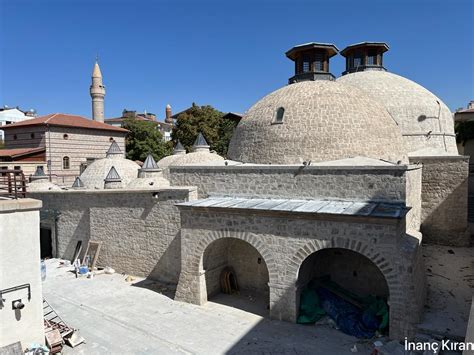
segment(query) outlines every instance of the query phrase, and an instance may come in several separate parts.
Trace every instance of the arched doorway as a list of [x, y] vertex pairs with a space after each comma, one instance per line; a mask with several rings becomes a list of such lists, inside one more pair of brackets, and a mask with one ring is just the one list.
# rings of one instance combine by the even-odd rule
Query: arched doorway
[[[297, 297], [300, 301], [298, 323], [309, 323], [323, 316], [327, 316], [335, 320], [339, 328], [349, 334], [361, 337], [371, 337], [370, 334], [381, 333], [388, 333], [389, 311], [388, 307], [389, 289], [386, 279], [377, 266], [367, 257], [357, 252], [341, 248], [327, 248], [312, 253], [303, 261], [298, 271], [297, 288]], [[317, 310], [308, 310], [308, 304], [312, 304]]]
[[234, 238], [223, 238], [215, 241], [208, 245], [203, 254], [202, 259], [202, 264], [205, 281], [204, 287], [204, 291], [207, 296], [207, 300], [231, 306], [264, 316], [268, 315], [269, 309], [269, 275], [267, 266], [265, 261], [261, 254], [250, 244], [242, 240]]

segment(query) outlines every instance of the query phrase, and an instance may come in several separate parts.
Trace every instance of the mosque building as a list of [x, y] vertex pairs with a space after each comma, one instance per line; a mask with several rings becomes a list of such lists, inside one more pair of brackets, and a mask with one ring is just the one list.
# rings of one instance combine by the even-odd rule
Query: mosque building
[[[468, 158], [457, 154], [452, 114], [442, 101], [422, 86], [386, 70], [382, 60], [389, 48], [386, 43], [364, 42], [349, 46], [340, 52], [335, 45], [315, 42], [292, 47], [285, 55], [295, 63], [295, 71], [288, 84], [257, 101], [242, 117], [234, 132], [226, 160], [212, 151], [201, 133], [188, 154], [178, 141], [173, 154], [157, 162], [149, 155], [142, 167], [124, 158], [123, 149], [113, 142], [105, 157], [90, 163], [70, 188], [57, 190], [49, 184], [29, 192], [32, 197], [42, 200], [41, 227], [51, 244], [51, 256], [71, 258], [77, 242], [100, 241], [104, 252], [98, 262], [120, 271], [168, 283], [176, 288], [175, 300], [202, 305], [225, 287], [253, 292], [264, 305], [262, 309], [273, 319], [297, 322], [301, 296], [313, 281], [326, 276], [348, 291], [362, 296], [372, 295], [386, 300], [388, 307], [388, 335], [396, 339], [413, 336], [423, 316], [427, 288], [422, 243], [469, 246], [470, 238], [467, 222], [467, 202]], [[330, 58], [340, 53], [346, 58], [346, 70], [337, 80], [330, 70]], [[100, 117], [101, 107], [98, 103], [93, 112]]]

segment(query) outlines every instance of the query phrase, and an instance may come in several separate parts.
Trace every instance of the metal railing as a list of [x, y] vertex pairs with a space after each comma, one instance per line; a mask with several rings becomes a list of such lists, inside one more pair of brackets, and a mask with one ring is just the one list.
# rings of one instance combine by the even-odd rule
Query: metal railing
[[0, 169], [0, 198], [8, 198], [12, 199], [25, 198], [26, 196], [26, 180], [22, 170], [15, 170]]

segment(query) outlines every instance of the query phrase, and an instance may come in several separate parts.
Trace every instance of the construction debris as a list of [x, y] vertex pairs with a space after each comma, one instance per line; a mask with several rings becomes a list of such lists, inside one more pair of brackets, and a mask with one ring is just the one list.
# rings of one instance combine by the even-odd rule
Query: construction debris
[[52, 354], [60, 353], [65, 342], [72, 347], [76, 346], [85, 341], [86, 340], [76, 333], [76, 330], [68, 326], [59, 316], [47, 301], [43, 298], [43, 304], [44, 324], [46, 344]]
[[46, 332], [45, 331], [45, 336], [46, 344], [50, 350], [51, 354], [61, 353], [64, 342], [62, 337], [58, 329], [51, 329]]

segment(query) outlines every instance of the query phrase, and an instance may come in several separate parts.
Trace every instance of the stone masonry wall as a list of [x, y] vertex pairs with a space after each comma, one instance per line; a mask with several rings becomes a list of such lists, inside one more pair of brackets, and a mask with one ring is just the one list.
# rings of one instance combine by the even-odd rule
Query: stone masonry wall
[[402, 166], [369, 168], [331, 167], [308, 167], [303, 170], [299, 167], [291, 166], [238, 166], [216, 167], [170, 167], [170, 181], [173, 186], [197, 186], [199, 197], [220, 194], [249, 197], [278, 198], [334, 198], [364, 200], [385, 200], [405, 202], [407, 197], [406, 192], [406, 168]]
[[[88, 158], [104, 158], [111, 144], [111, 140], [115, 140], [124, 154], [125, 152], [125, 133], [123, 132], [60, 127], [51, 127], [51, 132], [46, 134], [46, 144], [48, 155], [47, 159], [51, 159], [51, 169], [53, 174], [57, 175], [56, 183], [66, 186], [71, 186], [74, 181], [75, 177], [80, 175], [80, 164], [86, 162]], [[63, 169], [63, 157], [68, 156], [70, 160], [70, 169]], [[67, 139], [64, 139], [64, 134], [67, 134]]]
[[421, 200], [422, 178], [422, 167], [420, 166], [418, 167], [412, 167], [407, 171], [406, 176], [406, 192], [407, 196], [406, 201], [407, 206], [411, 206], [411, 210], [408, 213], [406, 218], [407, 220], [407, 232], [411, 235], [421, 239], [420, 229], [421, 217]]
[[225, 238], [234, 238], [242, 240], [253, 246], [262, 256], [268, 268], [270, 293], [270, 312], [272, 318], [292, 321], [296, 320], [299, 298], [299, 290], [296, 285], [300, 266], [307, 257], [319, 250], [327, 248], [340, 248], [352, 250], [365, 256], [373, 262], [383, 274], [389, 287], [391, 336], [395, 338], [413, 334], [415, 323], [419, 322], [423, 305], [424, 283], [415, 284], [416, 280], [423, 279], [424, 274], [414, 275], [415, 271], [419, 273], [422, 269], [417, 267], [421, 255], [417, 252], [420, 248], [418, 239], [405, 234], [405, 224], [403, 220], [391, 224], [385, 220], [377, 222], [369, 219], [364, 221], [341, 217], [337, 220], [320, 220], [305, 218], [292, 218], [290, 214], [252, 213], [254, 214], [224, 212], [209, 208], [197, 208], [181, 207], [181, 248], [182, 264], [176, 299], [199, 304], [205, 303], [207, 296], [203, 292], [203, 283], [202, 256], [210, 244], [217, 240]]
[[423, 164], [422, 183], [422, 199], [421, 230], [424, 242], [447, 245], [462, 246], [469, 246], [470, 236], [468, 228], [467, 213], [469, 162], [469, 158], [461, 156], [441, 156], [439, 157], [410, 157], [411, 162], [418, 162]]
[[[47, 221], [51, 227], [56, 229], [58, 248], [57, 256], [71, 260], [78, 240], [82, 240], [84, 251], [89, 240], [102, 242], [98, 266], [112, 266], [116, 271], [139, 276], [144, 276], [167, 282], [177, 282], [180, 270], [180, 221], [179, 212], [175, 204], [196, 198], [192, 190], [184, 188], [158, 190], [156, 191], [129, 191], [125, 190], [115, 191], [67, 191], [31, 193], [34, 197], [43, 201], [43, 212], [56, 210], [59, 214], [56, 224]], [[45, 217], [52, 214], [42, 213]]]

